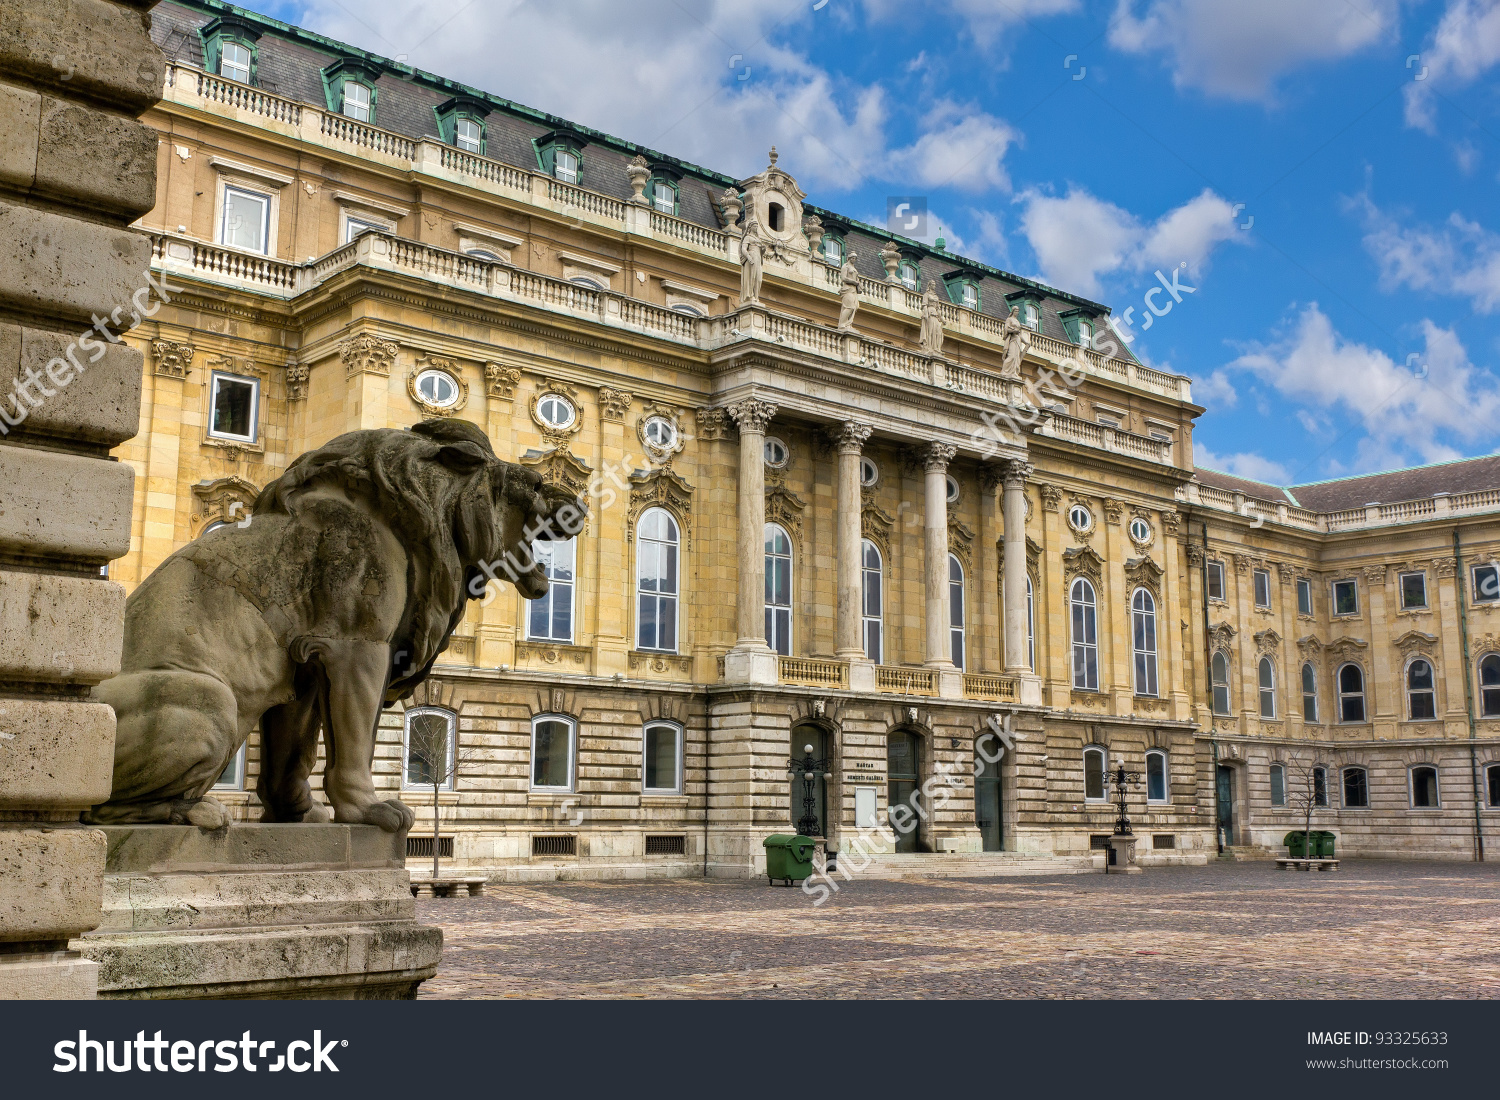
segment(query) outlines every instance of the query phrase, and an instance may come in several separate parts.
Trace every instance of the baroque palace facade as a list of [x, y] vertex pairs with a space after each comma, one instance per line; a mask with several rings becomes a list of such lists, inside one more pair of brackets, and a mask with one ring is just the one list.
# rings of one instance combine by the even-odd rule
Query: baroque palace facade
[[[1127, 793], [1145, 864], [1277, 850], [1307, 789], [1343, 854], [1473, 856], [1500, 819], [1500, 459], [1486, 459], [1283, 489], [1193, 469], [1190, 382], [1135, 361], [1107, 307], [816, 208], [777, 161], [739, 181], [212, 0], [169, 0], [154, 10], [153, 36], [170, 58], [162, 102], [145, 116], [160, 134], [157, 207], [141, 221], [171, 299], [125, 338], [147, 354], [140, 434], [115, 452], [137, 472], [132, 550], [110, 572], [128, 587], [214, 524], [250, 522], [255, 495], [298, 454], [343, 432], [454, 415], [484, 427], [496, 452], [590, 498], [588, 525], [575, 540], [545, 547], [552, 592], [532, 604], [502, 583], [472, 605], [428, 684], [383, 719], [376, 774], [419, 813], [411, 851], [430, 855], [435, 770], [441, 854], [499, 877], [758, 873], [764, 837], [810, 816], [831, 847], [843, 846], [927, 786], [893, 852], [980, 853], [1080, 870], [1101, 866], [1119, 765], [1140, 777]], [[253, 820], [258, 747], [256, 736], [227, 766], [216, 796]], [[788, 761], [809, 749], [821, 763], [810, 804]], [[1008, 718], [1010, 750], [975, 772], [976, 752]], [[413, 729], [448, 744], [442, 766], [411, 750]], [[1186, 293], [1162, 276], [1159, 308]]]

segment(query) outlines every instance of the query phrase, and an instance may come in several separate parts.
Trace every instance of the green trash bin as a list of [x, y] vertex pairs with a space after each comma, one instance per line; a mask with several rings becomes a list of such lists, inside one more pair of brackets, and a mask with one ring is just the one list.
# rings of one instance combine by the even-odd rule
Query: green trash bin
[[1311, 854], [1313, 858], [1335, 859], [1335, 834], [1329, 831], [1315, 831], [1312, 838], [1316, 848]]
[[[1286, 834], [1282, 843], [1288, 847], [1289, 858], [1298, 859], [1307, 858], [1306, 845], [1309, 838], [1307, 833], [1299, 830]], [[1317, 843], [1318, 834], [1315, 830], [1311, 835], [1311, 839], [1315, 848]]]
[[773, 834], [765, 839], [768, 881], [774, 885], [778, 880], [788, 886], [808, 878], [813, 870], [813, 859], [816, 843], [811, 837], [788, 834]]

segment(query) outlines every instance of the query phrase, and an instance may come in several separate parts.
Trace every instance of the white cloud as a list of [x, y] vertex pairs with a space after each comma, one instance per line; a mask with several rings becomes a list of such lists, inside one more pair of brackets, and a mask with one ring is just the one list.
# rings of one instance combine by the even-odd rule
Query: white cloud
[[1440, 88], [1458, 88], [1472, 83], [1500, 61], [1500, 0], [1452, 0], [1420, 57], [1427, 74], [1420, 80], [1414, 80], [1405, 87], [1405, 118], [1408, 125], [1435, 133], [1435, 96]]
[[1288, 472], [1281, 464], [1252, 452], [1244, 452], [1229, 454], [1216, 454], [1195, 439], [1194, 444], [1194, 464], [1250, 480], [1275, 485], [1286, 485], [1290, 479]]
[[1176, 86], [1197, 88], [1209, 94], [1238, 100], [1271, 101], [1278, 77], [1296, 68], [1313, 62], [1337, 60], [1378, 43], [1394, 40], [1400, 0], [1374, 0], [1314, 2], [1307, 0], [1146, 0], [1118, 0], [1109, 29], [1109, 42], [1115, 48], [1131, 54], [1167, 53]]
[[[1075, 12], [1081, 8], [1081, 0], [938, 0], [930, 6], [945, 8], [964, 21], [970, 34], [979, 45], [985, 47], [1008, 44], [1002, 38], [1005, 32], [1019, 23], [1033, 19]], [[919, 19], [912, 0], [864, 0], [864, 9], [871, 22]]]
[[1377, 207], [1365, 193], [1349, 204], [1360, 213], [1365, 225], [1364, 247], [1379, 264], [1383, 288], [1390, 290], [1401, 286], [1469, 299], [1475, 311], [1488, 314], [1500, 307], [1500, 235], [1454, 212], [1442, 227], [1403, 225], [1394, 215]]
[[1323, 410], [1344, 412], [1357, 418], [1366, 433], [1358, 447], [1359, 464], [1367, 470], [1407, 464], [1413, 455], [1426, 463], [1461, 457], [1453, 442], [1471, 445], [1492, 435], [1500, 407], [1500, 386], [1491, 374], [1473, 366], [1456, 334], [1425, 319], [1420, 326], [1426, 347], [1411, 370], [1382, 351], [1344, 339], [1315, 303], [1304, 308], [1281, 339], [1252, 349], [1228, 365], [1228, 369], [1246, 371], [1268, 383], [1288, 399]]
[[1214, 411], [1232, 408], [1238, 403], [1239, 395], [1232, 381], [1223, 369], [1213, 371], [1207, 378], [1195, 379], [1192, 384], [1194, 401]]
[[909, 145], [896, 147], [891, 140], [892, 104], [882, 84], [847, 81], [784, 42], [816, 43], [819, 14], [808, 3], [791, 9], [750, 0], [573, 0], [564, 16], [556, 6], [517, 0], [477, 3], [437, 0], [413, 9], [409, 0], [367, 0], [356, 7], [337, 0], [304, 0], [297, 19], [313, 30], [381, 53], [630, 141], [741, 177], [760, 171], [772, 143], [800, 182], [827, 190], [849, 190], [876, 179], [933, 188], [946, 184], [971, 190], [1009, 189], [1002, 158], [1018, 136], [1003, 120], [944, 101], [929, 109], [920, 136]]
[[1023, 205], [1021, 228], [1036, 255], [1046, 281], [1069, 292], [1094, 297], [1101, 293], [1100, 277], [1123, 270], [1145, 271], [1174, 267], [1185, 261], [1195, 275], [1218, 244], [1245, 237], [1235, 234], [1233, 206], [1209, 189], [1149, 225], [1124, 209], [1075, 186], [1061, 199], [1033, 189], [1020, 193], [1015, 200]]

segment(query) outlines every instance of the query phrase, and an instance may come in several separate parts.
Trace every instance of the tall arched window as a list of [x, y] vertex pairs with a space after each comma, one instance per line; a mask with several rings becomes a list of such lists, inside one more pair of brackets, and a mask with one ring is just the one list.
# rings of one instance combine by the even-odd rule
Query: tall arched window
[[1368, 808], [1369, 800], [1367, 771], [1364, 767], [1351, 766], [1343, 769], [1342, 776], [1345, 808]]
[[1272, 806], [1281, 807], [1286, 806], [1286, 779], [1285, 766], [1280, 763], [1272, 763], [1270, 767], [1270, 800]]
[[862, 541], [862, 623], [865, 657], [877, 664], [882, 663], [882, 623], [883, 571], [880, 551], [870, 539]]
[[1262, 657], [1259, 663], [1258, 675], [1259, 705], [1260, 717], [1269, 718], [1276, 718], [1275, 675], [1273, 663], [1269, 657]]
[[1136, 589], [1132, 602], [1132, 619], [1134, 666], [1134, 690], [1137, 695], [1158, 696], [1156, 620], [1156, 610], [1154, 598], [1145, 588]]
[[1318, 722], [1318, 716], [1316, 672], [1312, 662], [1303, 664], [1301, 671], [1302, 695], [1302, 704], [1304, 721], [1310, 723]]
[[1106, 753], [1102, 747], [1091, 746], [1085, 749], [1083, 754], [1085, 797], [1086, 801], [1103, 801], [1106, 796]]
[[437, 787], [442, 790], [454, 790], [454, 781], [457, 722], [454, 712], [439, 708], [415, 707], [405, 711], [403, 787]]
[[1481, 690], [1481, 711], [1483, 716], [1488, 717], [1500, 716], [1500, 654], [1491, 653], [1482, 658], [1479, 664], [1479, 674]]
[[767, 642], [773, 651], [783, 656], [791, 654], [791, 622], [792, 568], [791, 543], [785, 530], [777, 524], [767, 523], [764, 530], [765, 570], [765, 626]]
[[1146, 753], [1146, 771], [1147, 801], [1160, 803], [1168, 801], [1168, 758], [1166, 752], [1159, 750], [1153, 750]]
[[965, 668], [965, 588], [963, 567], [958, 558], [949, 554], [949, 586], [951, 659], [954, 665], [961, 670]]
[[1339, 720], [1344, 723], [1361, 723], [1365, 721], [1365, 700], [1362, 668], [1352, 663], [1341, 666], [1337, 673], [1337, 685], [1339, 697]]
[[681, 727], [670, 721], [658, 720], [646, 724], [643, 731], [644, 750], [642, 780], [643, 791], [650, 793], [681, 793], [683, 735]]
[[576, 779], [576, 723], [569, 717], [557, 715], [542, 715], [533, 719], [531, 749], [531, 789], [536, 790], [573, 791]]
[[1413, 720], [1429, 720], [1436, 718], [1434, 677], [1432, 667], [1426, 659], [1416, 659], [1407, 668], [1407, 690], [1409, 718]]
[[1028, 667], [1034, 671], [1036, 667], [1035, 654], [1035, 619], [1033, 585], [1029, 574], [1027, 580], [1027, 629]]
[[1228, 715], [1230, 711], [1229, 666], [1227, 655], [1222, 651], [1215, 651], [1212, 657], [1211, 664], [1212, 703], [1213, 713], [1217, 715]]
[[637, 553], [638, 631], [637, 644], [638, 649], [676, 652], [677, 647], [678, 570], [679, 527], [674, 517], [664, 509], [652, 508], [642, 516], [638, 526]]
[[1072, 634], [1073, 688], [1085, 690], [1098, 690], [1097, 612], [1094, 588], [1088, 580], [1080, 577], [1074, 581], [1070, 591], [1070, 601]]

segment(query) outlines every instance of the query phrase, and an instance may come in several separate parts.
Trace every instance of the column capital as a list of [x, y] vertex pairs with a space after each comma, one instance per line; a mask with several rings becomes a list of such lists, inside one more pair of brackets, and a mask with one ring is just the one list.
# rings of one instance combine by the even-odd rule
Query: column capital
[[956, 455], [957, 449], [955, 445], [942, 442], [932, 442], [922, 452], [923, 461], [928, 472], [946, 472], [948, 465]]
[[874, 430], [872, 426], [853, 421], [845, 421], [829, 430], [830, 435], [839, 453], [861, 454], [864, 445]]
[[778, 406], [773, 403], [754, 398], [747, 398], [724, 407], [725, 411], [731, 416], [742, 433], [750, 432], [763, 434], [768, 424], [778, 412]]
[[1012, 460], [1006, 464], [1002, 477], [1005, 488], [1021, 488], [1034, 475], [1034, 463], [1022, 460]]

